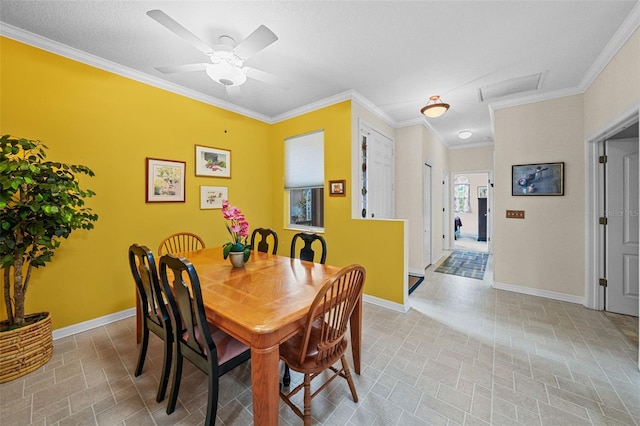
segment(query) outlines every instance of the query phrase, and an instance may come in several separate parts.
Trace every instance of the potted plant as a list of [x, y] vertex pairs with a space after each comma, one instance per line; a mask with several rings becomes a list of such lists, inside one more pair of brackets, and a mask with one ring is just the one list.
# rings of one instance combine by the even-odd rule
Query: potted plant
[[98, 216], [85, 206], [84, 199], [95, 195], [93, 191], [80, 189], [78, 175], [94, 176], [93, 172], [86, 166], [65, 164], [46, 160], [46, 146], [39, 141], [20, 138], [5, 135], [0, 137], [0, 249], [0, 267], [3, 277], [3, 300], [6, 310], [6, 320], [0, 322], [0, 383], [12, 380], [38, 368], [50, 359], [52, 351], [51, 318], [50, 313], [25, 314], [25, 300], [33, 268], [45, 266], [51, 260], [62, 239], [67, 238], [74, 229], [91, 229]]
[[230, 222], [225, 224], [228, 231], [231, 236], [232, 240], [223, 245], [223, 256], [225, 260], [229, 256], [234, 267], [242, 267], [248, 260], [251, 253], [251, 249], [247, 244], [247, 238], [249, 234], [249, 225], [244, 215], [237, 207], [231, 206], [228, 200], [223, 200], [221, 213], [222, 212], [223, 217]]

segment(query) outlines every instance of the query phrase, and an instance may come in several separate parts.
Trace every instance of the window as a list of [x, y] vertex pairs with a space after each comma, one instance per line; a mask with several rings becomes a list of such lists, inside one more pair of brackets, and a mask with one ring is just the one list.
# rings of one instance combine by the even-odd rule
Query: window
[[288, 194], [289, 205], [287, 222], [291, 227], [300, 228], [324, 228], [324, 131], [318, 131], [311, 133], [294, 137], [285, 140], [285, 190]]
[[459, 213], [470, 213], [470, 207], [469, 192], [470, 188], [469, 181], [465, 176], [461, 176], [456, 178], [454, 182], [454, 212]]

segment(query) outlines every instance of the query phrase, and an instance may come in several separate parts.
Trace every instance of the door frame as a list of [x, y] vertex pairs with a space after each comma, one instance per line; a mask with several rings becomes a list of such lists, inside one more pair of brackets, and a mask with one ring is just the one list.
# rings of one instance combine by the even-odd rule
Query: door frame
[[[424, 162], [423, 169], [423, 246], [422, 265], [424, 269], [433, 264], [433, 189], [432, 191], [433, 183], [433, 169], [429, 162]], [[424, 253], [425, 241], [428, 237], [429, 251], [428, 265], [424, 265], [425, 259]], [[429, 225], [429, 233], [427, 237], [425, 231], [425, 223], [428, 219]], [[427, 183], [426, 174], [427, 168], [429, 171], [429, 178]], [[427, 207], [427, 200], [429, 205]], [[428, 201], [427, 199], [427, 193], [428, 194]]]
[[[456, 175], [473, 174], [487, 174], [487, 250], [489, 254], [493, 254], [493, 205], [494, 201], [493, 192], [493, 170], [489, 169], [483, 169], [481, 170], [475, 170], [453, 171], [449, 172], [447, 187], [448, 191], [453, 195], [453, 187]], [[453, 224], [454, 208], [454, 201], [452, 196], [448, 201], [448, 220]], [[453, 234], [449, 228], [445, 234], [449, 237], [446, 240], [449, 248], [454, 248], [454, 241], [450, 239]]]
[[585, 160], [585, 172], [587, 184], [585, 191], [585, 288], [583, 305], [588, 308], [598, 310], [604, 310], [604, 288], [598, 284], [604, 267], [604, 254], [602, 250], [604, 243], [604, 237], [602, 228], [597, 219], [605, 213], [601, 211], [601, 201], [604, 197], [601, 179], [601, 169], [598, 162], [598, 158], [601, 154], [603, 149], [603, 142], [628, 127], [640, 121], [640, 105], [635, 105], [629, 110], [605, 125], [602, 129], [586, 139]]

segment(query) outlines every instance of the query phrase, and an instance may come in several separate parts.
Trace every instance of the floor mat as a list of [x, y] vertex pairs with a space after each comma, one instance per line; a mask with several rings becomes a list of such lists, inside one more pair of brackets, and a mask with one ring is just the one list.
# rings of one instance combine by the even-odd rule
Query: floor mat
[[488, 257], [488, 253], [459, 250], [454, 250], [451, 254], [435, 271], [436, 272], [462, 276], [477, 279], [483, 279]]

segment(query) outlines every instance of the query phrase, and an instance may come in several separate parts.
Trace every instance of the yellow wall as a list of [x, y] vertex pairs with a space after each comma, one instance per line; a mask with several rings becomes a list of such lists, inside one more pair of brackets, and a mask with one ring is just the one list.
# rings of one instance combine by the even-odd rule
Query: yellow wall
[[[0, 133], [41, 140], [49, 146], [49, 159], [89, 166], [97, 175], [93, 178], [83, 178], [82, 185], [98, 193], [88, 203], [100, 217], [93, 231], [75, 231], [57, 252], [53, 262], [34, 272], [27, 299], [26, 312], [47, 311], [53, 312], [54, 330], [134, 307], [134, 287], [126, 259], [127, 247], [135, 242], [147, 245], [155, 252], [162, 237], [177, 231], [192, 231], [202, 236], [208, 246], [222, 245], [228, 236], [219, 210], [199, 210], [199, 186], [206, 185], [229, 187], [229, 199], [245, 213], [251, 226], [272, 226], [281, 236], [280, 254], [287, 255], [292, 233], [283, 230], [283, 138], [319, 128], [325, 128], [325, 179], [341, 179], [350, 177], [350, 102], [344, 103], [277, 124], [271, 125], [165, 91], [1, 37], [2, 61], [0, 65], [1, 114]], [[351, 220], [348, 197], [330, 197], [326, 196], [326, 235], [329, 246], [328, 262], [339, 266], [354, 263], [364, 264], [368, 275], [365, 293], [401, 304], [401, 268], [402, 250], [382, 250], [379, 246], [402, 248], [402, 222], [380, 223]], [[186, 203], [145, 203], [145, 157], [186, 161]], [[196, 177], [194, 170], [195, 144], [232, 150], [231, 179]]]
[[404, 224], [400, 221], [380, 221], [352, 219], [351, 210], [351, 197], [355, 189], [352, 184], [351, 175], [351, 143], [352, 105], [350, 101], [346, 101], [272, 125], [271, 132], [272, 160], [274, 168], [273, 177], [273, 210], [274, 226], [280, 238], [279, 254], [288, 256], [291, 239], [296, 230], [285, 229], [285, 193], [283, 189], [284, 169], [284, 140], [289, 137], [324, 129], [325, 169], [325, 182], [329, 180], [346, 179], [346, 197], [330, 197], [325, 186], [325, 231], [323, 235], [326, 239], [328, 248], [327, 263], [339, 266], [357, 263], [365, 267], [367, 274], [364, 292], [368, 295], [400, 304], [404, 304], [403, 285], [405, 279], [403, 266]]
[[[134, 287], [126, 259], [127, 248], [132, 242], [146, 244], [155, 252], [161, 239], [171, 233], [183, 230], [200, 234], [208, 245], [221, 245], [228, 237], [219, 210], [199, 210], [199, 185], [228, 186], [230, 200], [242, 209], [251, 224], [272, 223], [272, 185], [263, 178], [272, 174], [269, 141], [269, 125], [24, 45], [6, 38], [0, 38], [1, 62], [1, 133], [41, 140], [50, 147], [48, 159], [87, 165], [95, 171], [97, 177], [82, 179], [82, 185], [96, 191], [97, 196], [88, 203], [100, 216], [93, 231], [76, 231], [55, 254], [54, 261], [33, 275], [27, 298], [27, 312], [47, 310], [53, 313], [54, 328], [59, 328], [123, 310], [134, 305]], [[186, 203], [145, 203], [145, 157], [186, 161]], [[232, 179], [194, 177], [194, 144], [232, 150]]]

